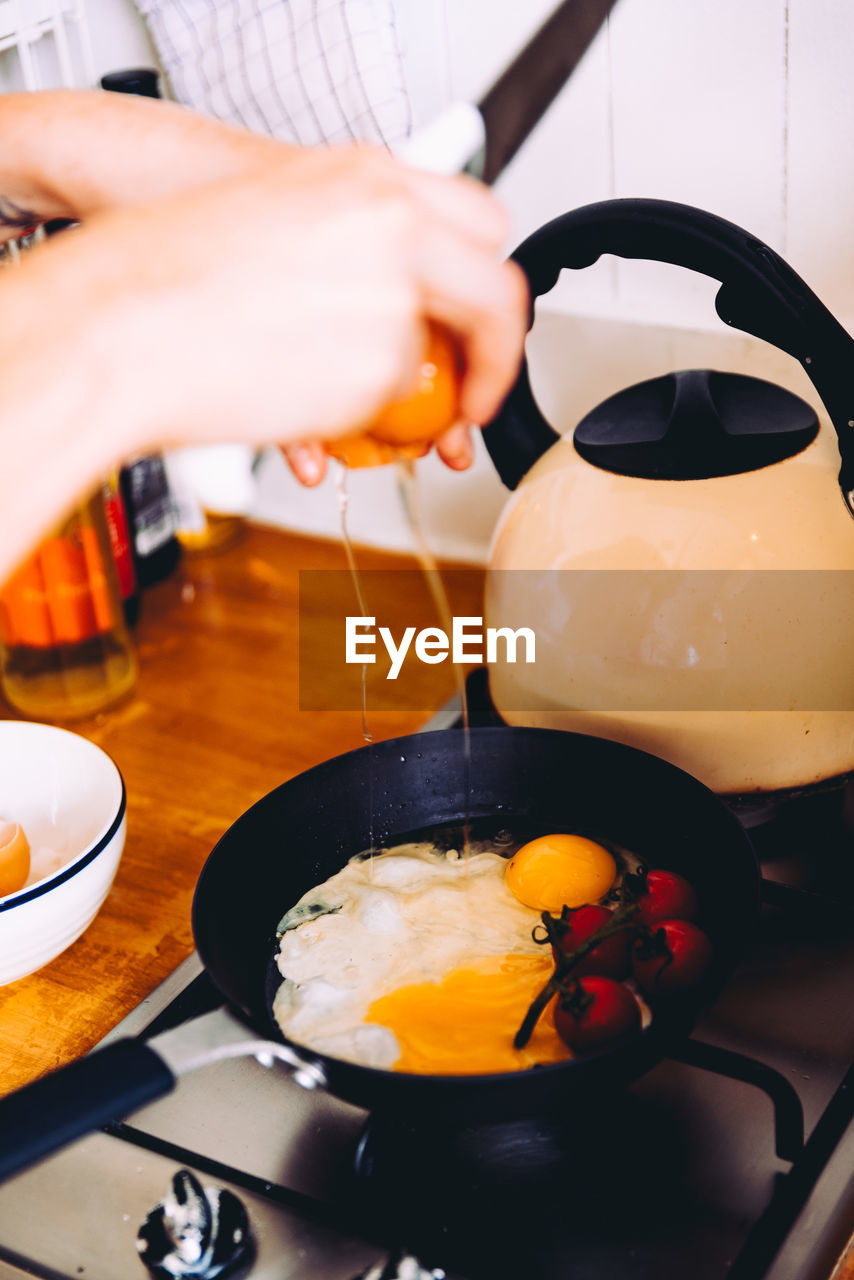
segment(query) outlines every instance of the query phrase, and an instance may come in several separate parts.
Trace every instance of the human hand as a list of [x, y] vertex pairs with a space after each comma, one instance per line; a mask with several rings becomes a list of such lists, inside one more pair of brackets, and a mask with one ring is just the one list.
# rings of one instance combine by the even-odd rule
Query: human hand
[[[314, 487], [322, 481], [326, 473], [329, 455], [327, 448], [319, 441], [306, 440], [281, 447], [281, 452], [297, 480], [306, 487]], [[474, 456], [470, 427], [464, 424], [457, 424], [435, 440], [436, 453], [451, 470], [464, 470], [471, 466]], [[362, 465], [382, 465], [404, 455], [401, 450], [389, 445], [383, 449], [376, 444], [370, 458], [366, 458]], [[428, 451], [424, 446], [413, 456], [421, 456]]]
[[430, 321], [427, 332], [427, 342], [415, 385], [408, 396], [385, 407], [362, 433], [348, 435], [324, 442], [323, 449], [311, 442], [283, 450], [298, 479], [310, 485], [316, 483], [325, 473], [325, 454], [329, 453], [348, 468], [377, 467], [402, 459], [416, 459], [428, 453], [433, 444], [438, 444], [439, 454], [455, 469], [464, 469], [473, 460], [469, 431], [463, 424], [451, 425], [458, 419], [458, 387], [461, 370], [455, 343], [446, 330]]
[[[59, 216], [85, 220], [97, 214], [183, 194], [198, 188], [305, 157], [302, 151], [208, 118], [171, 103], [101, 92], [60, 90], [0, 96], [0, 191], [7, 193], [0, 202], [0, 240], [14, 234], [22, 224]], [[490, 224], [494, 248], [500, 247], [494, 204], [486, 224], [478, 225], [475, 199], [462, 197], [463, 183], [456, 195], [442, 194], [440, 205], [429, 206], [431, 215], [442, 219], [457, 239], [461, 233], [479, 248], [490, 248]], [[282, 449], [293, 471], [304, 484], [318, 484], [326, 468], [327, 450], [313, 439]], [[436, 445], [439, 456], [454, 470], [469, 466], [473, 457], [469, 428], [461, 423], [442, 435]], [[364, 442], [358, 455], [375, 463], [397, 455], [393, 448]], [[426, 187], [402, 180], [400, 186], [414, 206], [426, 200]], [[378, 176], [380, 157], [367, 150], [350, 150], [364, 171], [373, 163]], [[483, 361], [477, 353], [469, 381], [478, 382]], [[348, 442], [348, 454], [356, 456], [356, 446]], [[408, 171], [396, 167], [398, 181]], [[4, 208], [10, 218], [4, 228]]]
[[[282, 451], [295, 477], [306, 486], [314, 486], [324, 478], [329, 453], [350, 467], [379, 466], [402, 457], [421, 457], [435, 444], [440, 458], [452, 469], [463, 470], [472, 464], [473, 454], [470, 427], [457, 420], [457, 387], [460, 371], [456, 345], [442, 326], [430, 321], [427, 347], [416, 383], [407, 396], [384, 409], [363, 433], [321, 443], [310, 439], [283, 446]], [[441, 423], [456, 423], [442, 431]]]
[[[439, 178], [411, 170], [370, 148], [350, 147], [307, 151], [290, 150], [253, 168], [238, 182], [207, 187], [145, 208], [144, 217], [116, 211], [96, 217], [76, 237], [93, 258], [93, 285], [105, 303], [112, 346], [118, 341], [146, 376], [133, 399], [140, 430], [173, 440], [247, 439], [254, 442], [319, 440], [363, 429], [384, 405], [405, 395], [414, 383], [429, 321], [448, 328], [461, 354], [460, 417], [465, 422], [487, 422], [515, 379], [527, 325], [527, 291], [521, 271], [497, 257], [507, 232], [505, 214], [490, 192], [466, 178]], [[451, 465], [468, 465], [470, 446], [465, 428], [455, 428], [442, 440], [440, 452]], [[304, 445], [301, 460], [321, 466], [321, 451]]]
[[48, 90], [0, 95], [0, 242], [39, 222], [59, 217], [80, 220], [107, 209], [138, 205], [237, 176], [290, 150], [283, 144], [207, 117], [170, 102], [90, 90]]

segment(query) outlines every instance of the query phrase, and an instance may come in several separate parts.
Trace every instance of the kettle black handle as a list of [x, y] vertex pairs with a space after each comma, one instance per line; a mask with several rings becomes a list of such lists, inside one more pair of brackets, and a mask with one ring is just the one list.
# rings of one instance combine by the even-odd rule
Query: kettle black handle
[[[580, 269], [593, 264], [603, 253], [665, 262], [695, 270], [722, 282], [716, 297], [716, 309], [723, 322], [771, 343], [799, 360], [823, 402], [838, 435], [842, 464], [840, 483], [845, 491], [854, 490], [854, 341], [791, 267], [768, 246], [736, 225], [700, 209], [676, 203], [649, 199], [620, 199], [587, 205], [554, 219], [527, 238], [512, 255], [528, 276], [532, 300], [529, 328], [534, 323], [533, 300], [553, 287], [563, 268]], [[527, 364], [524, 360], [517, 381], [495, 419], [483, 431], [487, 447], [504, 484], [513, 489], [535, 460], [558, 437], [537, 406], [530, 387]]]

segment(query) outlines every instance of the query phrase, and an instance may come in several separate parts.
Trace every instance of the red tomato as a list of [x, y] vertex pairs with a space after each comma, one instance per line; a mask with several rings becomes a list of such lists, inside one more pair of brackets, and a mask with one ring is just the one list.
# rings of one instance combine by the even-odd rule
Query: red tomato
[[671, 994], [688, 990], [704, 977], [711, 963], [712, 949], [709, 939], [696, 925], [684, 920], [667, 920], [656, 924], [653, 938], [649, 944], [643, 941], [636, 943], [632, 960], [634, 975], [640, 987], [648, 995]]
[[634, 996], [625, 986], [609, 978], [592, 975], [579, 980], [580, 997], [578, 1004], [584, 1003], [587, 996], [593, 997], [585, 1007], [577, 1011], [573, 1008], [574, 1001], [572, 995], [565, 1001], [559, 995], [554, 1010], [554, 1025], [561, 1038], [570, 1048], [582, 1052], [596, 1049], [639, 1032], [641, 1027], [640, 1011]]
[[[570, 970], [574, 976], [596, 974], [619, 979], [627, 977], [631, 967], [629, 951], [629, 933], [624, 931], [606, 938]], [[561, 936], [561, 950], [568, 955], [612, 919], [612, 914], [607, 908], [596, 905], [587, 905], [569, 913], [567, 930]]]
[[644, 924], [652, 925], [661, 921], [678, 919], [693, 920], [697, 913], [697, 900], [695, 892], [690, 883], [677, 873], [663, 870], [650, 870], [646, 876], [646, 890], [638, 900], [639, 908], [637, 919]]

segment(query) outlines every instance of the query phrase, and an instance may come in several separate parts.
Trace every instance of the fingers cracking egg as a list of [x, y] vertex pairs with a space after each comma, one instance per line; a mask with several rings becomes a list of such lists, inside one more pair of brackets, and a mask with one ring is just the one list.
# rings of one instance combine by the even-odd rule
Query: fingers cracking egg
[[617, 866], [613, 857], [604, 847], [585, 837], [568, 834], [554, 834], [537, 838], [520, 848], [507, 866], [506, 883], [510, 891], [519, 901], [536, 910], [558, 914], [563, 906], [574, 908], [598, 901], [612, 886], [617, 876]]

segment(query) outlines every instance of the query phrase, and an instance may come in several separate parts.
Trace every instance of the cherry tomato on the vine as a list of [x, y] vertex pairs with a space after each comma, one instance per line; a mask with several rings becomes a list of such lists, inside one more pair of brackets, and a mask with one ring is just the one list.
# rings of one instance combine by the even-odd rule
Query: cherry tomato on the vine
[[[631, 968], [629, 950], [629, 935], [626, 930], [604, 939], [573, 967], [572, 974], [578, 976], [593, 974], [619, 979], [627, 977]], [[563, 953], [568, 954], [574, 951], [596, 932], [612, 920], [612, 914], [607, 908], [597, 905], [586, 905], [566, 914], [566, 930], [561, 934], [560, 947]]]
[[640, 939], [634, 943], [632, 959], [633, 973], [640, 987], [646, 995], [671, 994], [685, 991], [696, 985], [707, 973], [712, 959], [712, 947], [707, 935], [693, 923], [683, 920], [668, 920], [655, 923], [652, 940]]
[[645, 890], [639, 898], [637, 919], [644, 924], [652, 925], [661, 921], [674, 919], [693, 920], [697, 913], [697, 898], [694, 889], [686, 879], [675, 872], [652, 869], [646, 875]]
[[576, 992], [565, 1000], [558, 994], [553, 1013], [555, 1027], [562, 1040], [571, 1048], [580, 1052], [594, 1050], [639, 1032], [641, 1028], [640, 1010], [636, 1000], [627, 987], [607, 977], [592, 975], [579, 979]]

